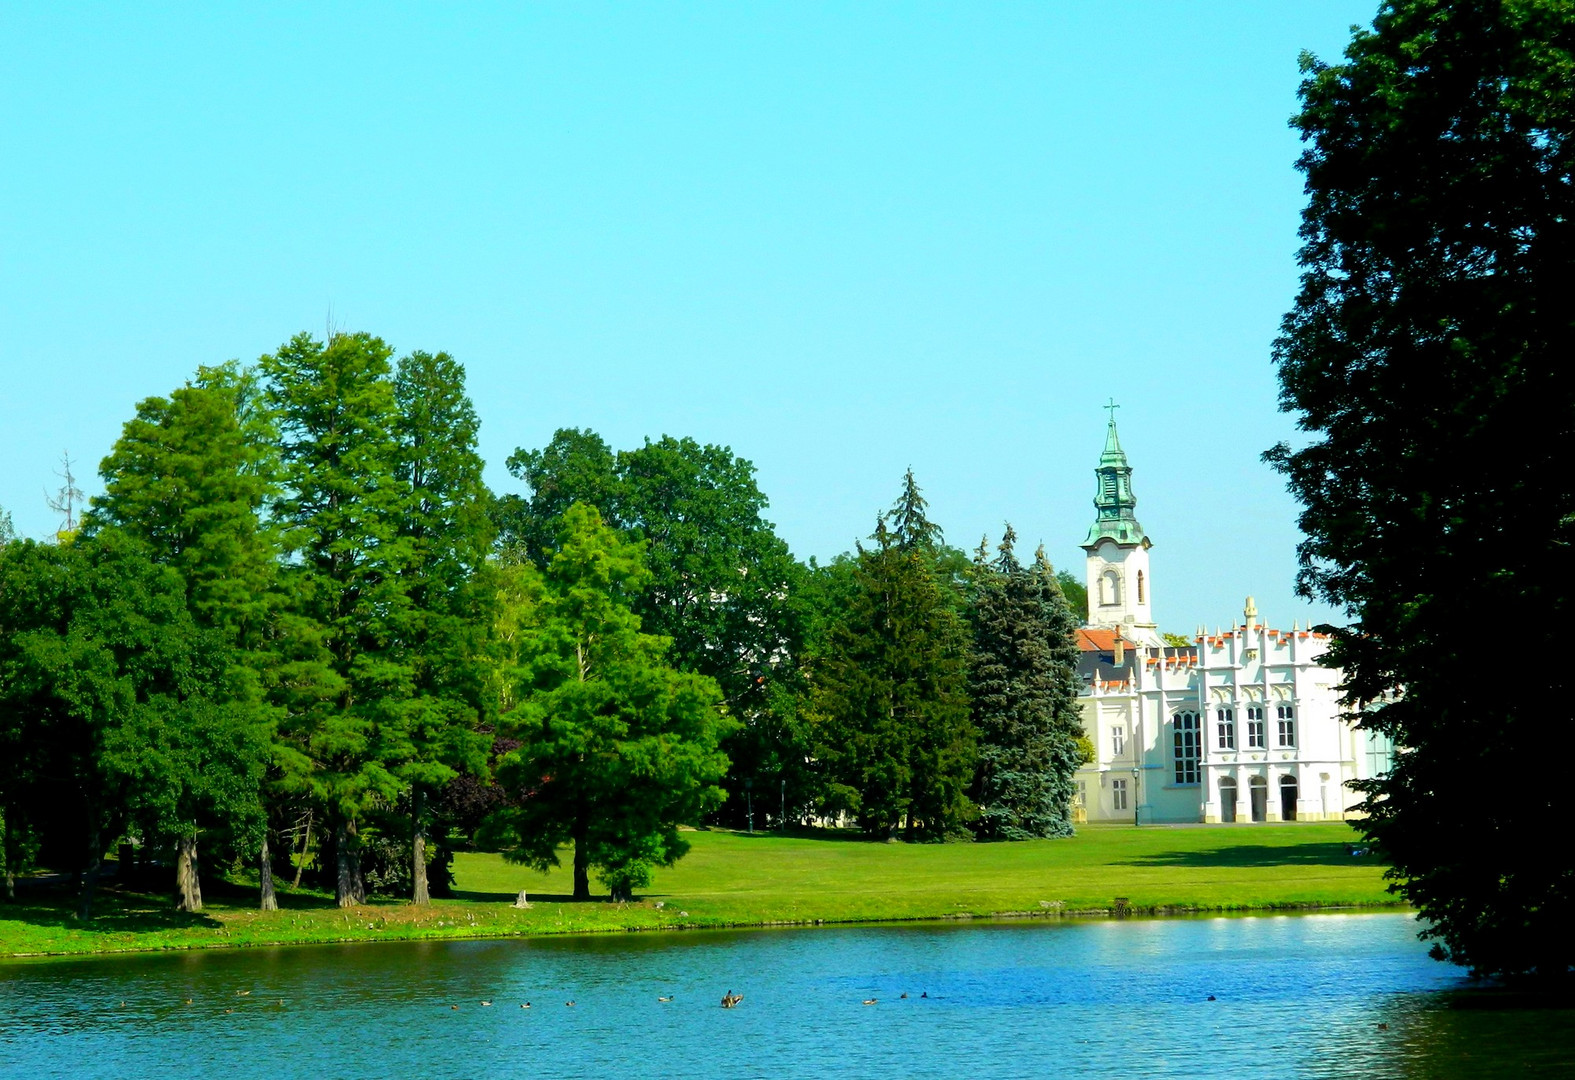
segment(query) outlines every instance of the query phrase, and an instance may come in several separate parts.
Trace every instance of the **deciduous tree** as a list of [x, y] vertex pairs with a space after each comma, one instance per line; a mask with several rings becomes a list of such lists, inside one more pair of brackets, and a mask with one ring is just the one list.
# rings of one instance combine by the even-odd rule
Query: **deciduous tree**
[[1268, 453], [1303, 504], [1300, 592], [1345, 610], [1352, 621], [1334, 628], [1330, 662], [1345, 671], [1344, 697], [1365, 728], [1390, 735], [1400, 749], [1390, 774], [1365, 783], [1360, 826], [1391, 865], [1395, 889], [1418, 908], [1437, 953], [1484, 973], [1568, 974], [1575, 963], [1575, 855], [1549, 831], [1572, 810], [1571, 787], [1555, 779], [1521, 785], [1512, 799], [1490, 793], [1491, 783], [1546, 755], [1549, 735], [1570, 712], [1572, 668], [1552, 661], [1518, 666], [1511, 690], [1483, 672], [1483, 635], [1505, 627], [1531, 639], [1564, 625], [1571, 613], [1571, 578], [1561, 570], [1575, 541], [1575, 488], [1567, 465], [1575, 451], [1575, 320], [1568, 285], [1575, 277], [1575, 7], [1565, 0], [1395, 0], [1383, 4], [1371, 29], [1358, 30], [1338, 64], [1306, 57], [1297, 126], [1306, 144], [1301, 290], [1275, 345], [1283, 402], [1312, 440], [1299, 450], [1283, 445]]
[[667, 666], [667, 640], [643, 632], [631, 606], [649, 580], [640, 545], [620, 538], [590, 505], [574, 504], [562, 517], [557, 548], [541, 580], [531, 615], [519, 638], [516, 707], [504, 719], [507, 732], [522, 744], [499, 759], [496, 773], [516, 800], [495, 813], [491, 828], [510, 858], [543, 868], [557, 863], [559, 845], [574, 843], [574, 897], [588, 900], [590, 870], [596, 868], [616, 900], [647, 884], [652, 867], [671, 864], [687, 850], [677, 825], [696, 821], [720, 801], [727, 761], [718, 744], [731, 725], [721, 707], [720, 692], [714, 680]]

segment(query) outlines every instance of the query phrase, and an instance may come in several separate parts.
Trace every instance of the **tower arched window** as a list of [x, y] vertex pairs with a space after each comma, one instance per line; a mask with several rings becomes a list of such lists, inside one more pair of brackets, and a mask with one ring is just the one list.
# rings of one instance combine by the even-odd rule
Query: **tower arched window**
[[1143, 571], [1139, 570], [1136, 577], [1137, 603], [1141, 605], [1145, 603], [1145, 576]]
[[1101, 603], [1107, 605], [1118, 605], [1120, 601], [1120, 584], [1118, 574], [1113, 570], [1106, 570], [1101, 577]]

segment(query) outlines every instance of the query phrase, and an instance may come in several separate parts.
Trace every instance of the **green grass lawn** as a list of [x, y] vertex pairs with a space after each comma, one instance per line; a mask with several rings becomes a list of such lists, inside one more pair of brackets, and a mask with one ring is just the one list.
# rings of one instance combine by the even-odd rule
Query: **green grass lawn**
[[[74, 919], [69, 896], [23, 893], [21, 904], [0, 906], [0, 956], [362, 940], [493, 936], [796, 923], [898, 920], [1109, 911], [1120, 896], [1138, 912], [1378, 905], [1393, 902], [1384, 889], [1381, 864], [1345, 853], [1354, 832], [1341, 822], [1242, 826], [1085, 826], [1070, 840], [991, 844], [916, 845], [871, 843], [834, 835], [785, 837], [713, 831], [687, 833], [694, 849], [675, 867], [659, 871], [653, 887], [634, 904], [570, 903], [567, 871], [539, 874], [483, 853], [459, 854], [455, 863], [457, 896], [422, 909], [390, 900], [342, 911], [321, 893], [280, 891], [281, 911], [265, 914], [252, 910], [252, 893], [210, 882], [208, 910], [193, 916], [172, 912], [168, 898], [104, 891], [91, 924]], [[532, 897], [528, 910], [510, 906], [521, 887]]]

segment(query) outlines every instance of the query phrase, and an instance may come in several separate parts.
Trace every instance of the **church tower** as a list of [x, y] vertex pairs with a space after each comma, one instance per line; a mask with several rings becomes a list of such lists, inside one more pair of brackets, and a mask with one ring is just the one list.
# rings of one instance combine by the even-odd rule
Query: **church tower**
[[1131, 468], [1119, 442], [1112, 401], [1105, 447], [1095, 471], [1098, 484], [1095, 500], [1096, 518], [1082, 546], [1087, 553], [1088, 625], [1092, 628], [1119, 628], [1125, 636], [1141, 645], [1163, 645], [1152, 615], [1152, 585], [1149, 572], [1150, 541], [1135, 516], [1136, 500], [1131, 487]]

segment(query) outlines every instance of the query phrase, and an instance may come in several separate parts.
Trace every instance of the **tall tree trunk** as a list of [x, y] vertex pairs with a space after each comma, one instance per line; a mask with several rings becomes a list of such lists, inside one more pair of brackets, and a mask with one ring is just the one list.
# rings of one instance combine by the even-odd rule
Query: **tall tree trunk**
[[336, 899], [339, 907], [344, 908], [362, 904], [365, 900], [365, 887], [360, 866], [357, 826], [353, 820], [341, 819], [335, 828], [336, 876]]
[[582, 813], [576, 820], [574, 830], [574, 842], [575, 846], [573, 870], [574, 885], [573, 900], [582, 901], [591, 899], [589, 880], [588, 824]]
[[430, 904], [430, 898], [425, 855], [426, 841], [425, 828], [423, 819], [424, 795], [418, 788], [413, 794], [412, 806], [413, 830], [412, 856], [413, 860], [413, 904], [420, 906]]
[[260, 911], [274, 911], [278, 909], [266, 826], [263, 832], [259, 854], [260, 894]]
[[92, 907], [102, 856], [99, 828], [95, 825], [90, 828], [88, 839], [87, 861], [80, 877], [81, 888], [79, 914], [80, 920], [87, 921], [92, 918]]
[[3, 818], [3, 833], [0, 833], [0, 843], [4, 843], [0, 855], [5, 861], [5, 901], [14, 902], [16, 898], [15, 885], [15, 875], [20, 845], [18, 833], [13, 824], [14, 814], [5, 814]]
[[310, 843], [313, 818], [313, 812], [309, 810], [300, 853], [296, 860], [295, 869], [295, 875], [292, 887], [293, 890], [298, 890], [300, 886], [302, 873]]
[[177, 886], [177, 910], [188, 912], [202, 911], [202, 901], [200, 887], [197, 835], [194, 831], [183, 835], [178, 840], [176, 872]]

